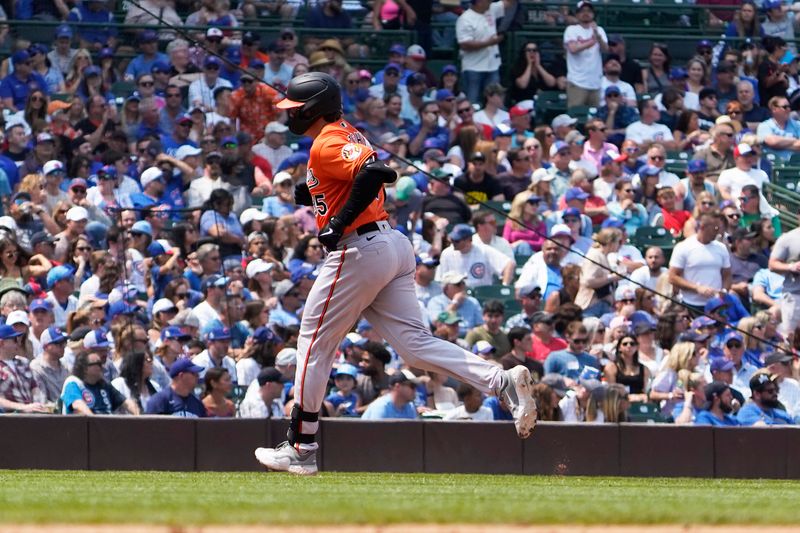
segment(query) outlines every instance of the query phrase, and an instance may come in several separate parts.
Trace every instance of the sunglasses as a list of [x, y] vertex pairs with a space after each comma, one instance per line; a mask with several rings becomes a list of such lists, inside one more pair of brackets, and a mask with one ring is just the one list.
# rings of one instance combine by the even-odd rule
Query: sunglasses
[[622, 344], [620, 345], [624, 347], [631, 346], [638, 346], [638, 342], [627, 341], [627, 342], [620, 343]]
[[623, 189], [622, 192], [627, 193], [633, 193], [633, 189]]
[[731, 214], [725, 215], [727, 218], [737, 220], [741, 218], [741, 215], [737, 213], [733, 213], [735, 214]]
[[606, 95], [607, 98], [612, 97], [620, 97], [621, 95], [621, 93], [610, 93]]
[[204, 68], [207, 70], [219, 70], [220, 68], [219, 66], [215, 64], [212, 64]]
[[575, 338], [570, 341], [574, 344], [585, 344], [588, 342], [588, 338]]
[[663, 161], [665, 158], [662, 156], [649, 156], [650, 159], [654, 161]]
[[739, 342], [730, 342], [726, 345], [730, 348], [734, 349], [738, 349], [743, 347], [743, 344]]
[[467, 107], [469, 108], [465, 108], [457, 109], [457, 113], [460, 114], [464, 114], [468, 113], [473, 110], [472, 109], [471, 107]]
[[95, 366], [101, 367], [102, 366], [102, 362], [98, 361], [96, 362], [92, 362], [87, 364], [88, 367]]
[[166, 93], [166, 97], [171, 98], [180, 98], [182, 94], [178, 93]]
[[539, 51], [538, 47], [526, 47], [526, 52], [537, 52]]
[[[738, 115], [742, 114], [742, 111], [740, 110], [732, 110], [727, 112], [728, 115]], [[731, 135], [732, 137], [732, 134]]]
[[248, 85], [253, 83], [255, 81], [251, 78], [244, 78], [246, 79], [242, 79], [241, 82], [244, 85]]
[[79, 187], [75, 187], [71, 189], [75, 194], [85, 194], [87, 193], [87, 189], [85, 188]]
[[702, 202], [701, 201], [701, 205], [709, 207], [714, 206], [715, 204], [714, 202], [706, 201]]
[[777, 105], [773, 107], [782, 109], [787, 110], [791, 109], [791, 106], [787, 104], [783, 105]]
[[145, 82], [140, 82], [139, 85], [145, 87], [149, 87], [154, 85], [154, 82], [150, 81], [143, 81]]
[[83, 246], [85, 247], [77, 247], [76, 250], [82, 252], [87, 252], [92, 251], [92, 248], [87, 246]]
[[390, 76], [394, 77], [399, 76], [399, 72], [392, 70], [388, 71], [385, 71], [384, 75], [386, 76]]

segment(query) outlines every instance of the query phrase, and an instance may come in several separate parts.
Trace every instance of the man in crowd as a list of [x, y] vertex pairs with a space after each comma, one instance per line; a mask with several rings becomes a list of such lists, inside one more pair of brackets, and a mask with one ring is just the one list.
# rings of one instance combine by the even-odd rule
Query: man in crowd
[[169, 373], [171, 380], [170, 385], [151, 397], [146, 406], [146, 413], [152, 415], [168, 415], [187, 418], [198, 418], [207, 416], [205, 407], [194, 393], [194, 389], [197, 385], [199, 380], [199, 374], [207, 369], [195, 365], [189, 358], [180, 358], [175, 361], [170, 368]]

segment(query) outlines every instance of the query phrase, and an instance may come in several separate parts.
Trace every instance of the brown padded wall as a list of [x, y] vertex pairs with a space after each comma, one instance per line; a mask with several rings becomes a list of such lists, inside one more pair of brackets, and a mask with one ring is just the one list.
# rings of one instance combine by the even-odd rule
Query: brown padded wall
[[484, 423], [466, 421], [462, 422], [446, 422], [432, 421], [423, 424], [424, 432], [424, 450], [425, 472], [440, 473], [480, 473], [519, 474], [522, 470], [522, 442], [517, 436], [512, 424], [492, 422]]
[[714, 430], [714, 450], [716, 461], [715, 476], [722, 478], [760, 478], [783, 479], [787, 474], [787, 453], [795, 454], [797, 449], [787, 450], [787, 434], [791, 432], [796, 433], [797, 429], [769, 428], [731, 428], [719, 427]]
[[[730, 478], [800, 479], [800, 462], [793, 458], [800, 446], [799, 428], [721, 428], [631, 424], [613, 425], [539, 423], [530, 439], [518, 441], [511, 423], [490, 422], [386, 421], [373, 422], [327, 418], [320, 423], [318, 463], [322, 471], [472, 472], [566, 475], [682, 476]], [[284, 440], [289, 420], [202, 420], [167, 417], [105, 417], [0, 415], [0, 468], [15, 469], [174, 470], [260, 471], [252, 450], [261, 445], [276, 445]]]
[[8, 415], [0, 417], [0, 469], [88, 469], [88, 429], [86, 417]]
[[119, 417], [97, 416], [89, 418], [89, 468], [93, 470], [146, 470], [191, 471], [195, 470], [196, 445], [195, 438], [196, 420], [177, 417]]
[[267, 446], [270, 441], [269, 435], [270, 425], [269, 421], [260, 419], [201, 419], [196, 421], [196, 469], [200, 471], [260, 471], [264, 469], [254, 457], [254, 448]]
[[714, 477], [713, 430], [711, 426], [677, 426], [665, 424], [623, 424], [620, 433], [620, 475], [625, 476], [662, 477]]
[[575, 475], [598, 476], [615, 476], [620, 474], [619, 455], [619, 425], [587, 424], [570, 424], [550, 422], [537, 424], [531, 437], [524, 441], [523, 466], [523, 473], [529, 475]]
[[377, 471], [400, 472], [422, 472], [424, 467], [423, 452], [423, 430], [428, 424], [413, 421], [373, 422], [366, 423], [359, 420], [335, 419], [325, 419], [322, 424], [321, 455], [324, 461], [324, 469], [330, 471]]

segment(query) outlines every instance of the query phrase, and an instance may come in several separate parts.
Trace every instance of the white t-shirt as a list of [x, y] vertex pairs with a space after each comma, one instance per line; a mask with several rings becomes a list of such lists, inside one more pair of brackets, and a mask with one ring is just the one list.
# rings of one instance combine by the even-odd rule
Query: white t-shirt
[[608, 87], [615, 86], [619, 89], [622, 96], [628, 105], [636, 105], [637, 99], [635, 90], [631, 84], [621, 80], [615, 82], [609, 81], [604, 75], [601, 81], [600, 104], [601, 106], [605, 105], [605, 92]]
[[735, 200], [740, 196], [742, 189], [745, 185], [755, 185], [761, 190], [765, 182], [769, 181], [767, 174], [761, 169], [753, 168], [746, 172], [734, 167], [721, 171], [717, 184], [720, 190], [724, 189], [728, 190], [731, 197]]
[[237, 377], [239, 385], [245, 387], [249, 386], [257, 377], [261, 369], [260, 365], [252, 358], [248, 357], [240, 360], [236, 363]]
[[490, 118], [483, 109], [475, 113], [472, 120], [477, 124], [485, 124], [493, 128], [497, 127], [501, 124], [508, 124], [510, 117], [509, 113], [505, 110], [499, 109], [495, 112], [494, 117]]
[[[652, 290], [656, 290], [656, 286], [659, 276], [665, 272], [666, 272], [666, 268], [662, 267], [658, 275], [654, 276], [651, 275], [649, 267], [645, 265], [633, 271], [630, 275], [630, 279]], [[630, 283], [625, 283], [637, 289], [640, 286]]]
[[484, 244], [479, 235], [477, 233], [472, 236], [472, 241], [474, 245], [480, 245], [489, 246], [499, 251], [505, 255], [510, 259], [514, 260], [514, 254], [513, 249], [509, 242], [503, 237], [496, 235], [493, 236], [491, 241], [488, 245]]
[[[111, 385], [126, 399], [132, 399], [132, 393], [124, 378], [120, 376], [111, 381]], [[147, 404], [151, 396], [148, 389], [141, 393], [139, 400], [142, 407], [146, 407]], [[157, 392], [161, 389], [160, 385], [153, 380], [148, 380]]]
[[[683, 278], [693, 283], [711, 287], [718, 290], [722, 288], [722, 270], [731, 268], [729, 253], [725, 245], [715, 240], [707, 244], [703, 244], [698, 241], [696, 235], [694, 235], [677, 244], [671, 257], [670, 266], [683, 269]], [[691, 305], [702, 306], [710, 299], [697, 293], [680, 290], [683, 301]]]
[[[199, 375], [201, 379], [203, 379], [207, 370], [217, 366], [213, 361], [207, 349], [205, 350], [192, 359], [193, 364], [203, 367], [203, 371], [201, 371]], [[226, 355], [222, 358], [221, 367], [228, 371], [235, 385], [238, 383], [236, 365], [232, 357]]]
[[493, 285], [493, 275], [501, 276], [503, 270], [511, 260], [501, 252], [493, 248], [482, 245], [473, 244], [471, 249], [467, 254], [463, 254], [450, 246], [443, 251], [440, 257], [440, 264], [437, 270], [435, 279], [440, 282], [445, 274], [452, 271], [467, 275], [466, 286], [471, 287]]
[[647, 125], [640, 121], [636, 121], [628, 126], [625, 131], [625, 136], [626, 140], [632, 140], [639, 144], [646, 142], [651, 142], [672, 141], [673, 137], [672, 133], [668, 127], [659, 123], [655, 123]]
[[[577, 53], [572, 53], [566, 48], [567, 43], [575, 41], [579, 43], [584, 43], [594, 39], [594, 28], [585, 28], [580, 25], [571, 25], [566, 28], [563, 38], [563, 42], [567, 51], [567, 80], [577, 86], [586, 89], [599, 90], [601, 86], [601, 80], [603, 76], [601, 51], [598, 43]], [[607, 42], [607, 36], [601, 27], [596, 28], [604, 42]]]
[[465, 407], [463, 405], [451, 410], [446, 413], [443, 418], [445, 420], [464, 420], [487, 421], [493, 421], [494, 419], [493, 413], [491, 409], [485, 406], [481, 406], [476, 412], [472, 413], [467, 412]]
[[[689, 110], [696, 110], [696, 111], [700, 109], [699, 98], [699, 94], [686, 90], [684, 93], [684, 109]], [[662, 102], [663, 95], [664, 94], [660, 93], [655, 96], [653, 100], [657, 105], [660, 111], [666, 111], [666, 108]]]
[[71, 313], [77, 310], [78, 299], [74, 295], [70, 294], [68, 297], [66, 307], [62, 307], [58, 302], [52, 291], [48, 291], [45, 300], [51, 304], [53, 313], [53, 325], [60, 328], [64, 329], [66, 325], [68, 316]]
[[[456, 36], [458, 43], [470, 41], [485, 41], [496, 35], [496, 20], [504, 16], [504, 6], [502, 1], [492, 2], [487, 11], [481, 14], [471, 9], [466, 10], [456, 21]], [[462, 71], [492, 72], [498, 70], [501, 65], [501, 58], [499, 48], [496, 44], [478, 50], [470, 51], [460, 50]]]

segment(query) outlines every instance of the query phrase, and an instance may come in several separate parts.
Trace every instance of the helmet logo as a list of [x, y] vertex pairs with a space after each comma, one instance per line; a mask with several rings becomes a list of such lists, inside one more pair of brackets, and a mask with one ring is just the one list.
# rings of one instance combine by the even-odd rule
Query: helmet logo
[[341, 152], [342, 158], [346, 161], [355, 161], [360, 156], [362, 152], [362, 148], [359, 144], [349, 143], [342, 147]]

